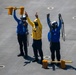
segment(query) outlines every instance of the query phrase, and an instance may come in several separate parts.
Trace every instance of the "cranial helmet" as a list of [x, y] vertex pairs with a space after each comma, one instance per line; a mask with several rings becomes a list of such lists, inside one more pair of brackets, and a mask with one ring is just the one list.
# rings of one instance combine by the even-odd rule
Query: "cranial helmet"
[[21, 18], [22, 20], [26, 20], [26, 15], [22, 15]]
[[53, 21], [52, 23], [52, 27], [55, 28], [57, 28], [58, 24], [57, 21]]

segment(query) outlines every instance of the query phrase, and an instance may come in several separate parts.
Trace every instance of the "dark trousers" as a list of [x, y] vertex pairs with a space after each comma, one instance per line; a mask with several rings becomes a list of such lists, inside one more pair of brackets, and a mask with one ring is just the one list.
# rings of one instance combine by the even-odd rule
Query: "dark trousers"
[[38, 59], [38, 51], [39, 53], [39, 54], [41, 58], [41, 60], [43, 60], [43, 56], [42, 45], [42, 40], [34, 40], [33, 38], [33, 44], [32, 45], [34, 53], [35, 59]]
[[61, 58], [60, 51], [60, 42], [51, 42], [50, 45], [51, 57], [52, 61], [56, 60], [55, 59], [55, 51], [56, 53], [56, 57], [59, 62]]
[[26, 34], [20, 35], [22, 34], [17, 34], [17, 37], [20, 49], [20, 53], [23, 54], [27, 55], [28, 54], [27, 47], [27, 35]]

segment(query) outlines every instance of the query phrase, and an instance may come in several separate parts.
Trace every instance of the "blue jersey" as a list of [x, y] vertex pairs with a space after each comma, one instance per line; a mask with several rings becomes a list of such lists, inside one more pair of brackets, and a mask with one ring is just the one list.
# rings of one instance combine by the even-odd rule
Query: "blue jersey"
[[51, 22], [49, 17], [47, 17], [47, 22], [50, 29], [50, 31], [48, 33], [48, 40], [52, 42], [59, 42], [60, 40], [60, 35], [61, 23], [62, 25], [60, 18], [59, 20], [59, 24], [57, 28], [55, 29], [51, 29]]
[[17, 26], [17, 34], [27, 34], [25, 33], [29, 30], [27, 29], [28, 27], [28, 23], [26, 22], [27, 23], [24, 27], [23, 23], [24, 24], [22, 20], [18, 19], [16, 16], [16, 11], [14, 9], [14, 13], [13, 16], [16, 21], [18, 25]]

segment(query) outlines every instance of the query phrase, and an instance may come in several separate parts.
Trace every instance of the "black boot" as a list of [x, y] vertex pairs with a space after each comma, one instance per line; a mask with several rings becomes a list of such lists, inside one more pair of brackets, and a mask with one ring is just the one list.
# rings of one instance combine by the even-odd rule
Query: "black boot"
[[38, 62], [38, 59], [35, 59], [31, 62]]
[[18, 57], [23, 56], [24, 56], [24, 53], [21, 53], [17, 55]]

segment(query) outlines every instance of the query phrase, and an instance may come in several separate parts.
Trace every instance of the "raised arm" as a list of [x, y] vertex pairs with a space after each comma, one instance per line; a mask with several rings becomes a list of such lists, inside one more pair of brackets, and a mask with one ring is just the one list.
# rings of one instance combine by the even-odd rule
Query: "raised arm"
[[16, 21], [18, 22], [19, 20], [16, 16], [16, 10], [17, 10], [15, 6], [13, 16]]
[[50, 14], [47, 14], [47, 23], [49, 27], [50, 29], [51, 27], [51, 23], [50, 18]]
[[37, 20], [39, 27], [42, 28], [42, 25], [38, 16], [38, 13], [36, 12], [35, 16]]
[[62, 21], [63, 21], [61, 14], [58, 14], [59, 22], [59, 27], [58, 27], [60, 31], [62, 25]]
[[30, 24], [33, 28], [34, 24], [30, 19], [28, 16], [27, 12], [25, 10], [25, 14], [29, 24]]

